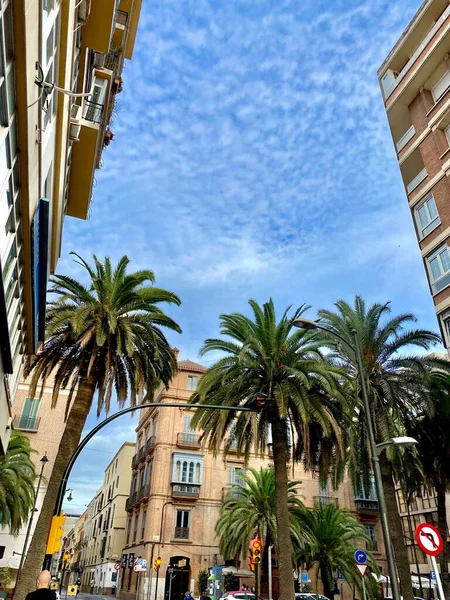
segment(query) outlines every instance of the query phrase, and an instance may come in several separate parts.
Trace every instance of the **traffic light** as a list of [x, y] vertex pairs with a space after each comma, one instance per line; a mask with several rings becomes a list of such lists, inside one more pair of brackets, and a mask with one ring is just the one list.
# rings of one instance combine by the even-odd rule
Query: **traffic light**
[[161, 565], [162, 560], [160, 556], [158, 556], [154, 561], [154, 571], [157, 572], [158, 572]]
[[66, 519], [63, 512], [62, 510], [60, 516], [53, 516], [52, 518], [50, 530], [47, 542], [46, 554], [53, 554], [61, 548], [62, 544], [62, 538], [64, 534], [63, 526]]
[[262, 545], [261, 540], [257, 537], [252, 540], [252, 547], [251, 547], [253, 559], [254, 564], [260, 564], [261, 562], [261, 555]]

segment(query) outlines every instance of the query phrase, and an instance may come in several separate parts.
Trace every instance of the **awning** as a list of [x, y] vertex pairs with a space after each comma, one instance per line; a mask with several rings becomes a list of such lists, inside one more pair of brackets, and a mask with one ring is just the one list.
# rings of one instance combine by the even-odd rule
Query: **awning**
[[18, 556], [12, 556], [14, 557], [0, 559], [0, 568], [2, 568], [19, 569], [20, 557]]
[[253, 577], [254, 579], [254, 573], [248, 570], [244, 569], [237, 569], [237, 568], [233, 566], [228, 566], [230, 567], [225, 567], [222, 569], [222, 573], [225, 574], [232, 573], [237, 577], [245, 578], [248, 577]]

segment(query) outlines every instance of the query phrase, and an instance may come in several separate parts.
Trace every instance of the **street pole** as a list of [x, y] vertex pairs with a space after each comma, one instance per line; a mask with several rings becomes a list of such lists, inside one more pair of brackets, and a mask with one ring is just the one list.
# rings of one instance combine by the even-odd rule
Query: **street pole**
[[153, 569], [154, 551], [155, 543], [152, 543], [152, 545], [150, 561], [149, 569], [150, 569], [148, 585], [147, 596], [147, 600], [150, 600], [151, 596], [151, 591], [153, 575]]
[[272, 595], [272, 545], [268, 545], [268, 574], [269, 600], [273, 600]]
[[259, 596], [259, 563], [255, 563], [255, 600], [258, 600]]
[[159, 568], [156, 574], [156, 580], [155, 591], [155, 595], [154, 600], [157, 600], [158, 589], [159, 579]]
[[38, 496], [43, 476], [43, 472], [46, 464], [49, 460], [47, 457], [47, 451], [44, 455], [40, 460], [42, 464], [38, 481], [37, 487], [35, 492], [35, 496], [33, 508], [31, 514], [27, 528], [26, 534], [21, 556], [17, 577], [17, 581], [19, 581], [21, 576], [26, 555], [29, 537], [30, 537], [35, 512], [37, 512], [37, 508]]
[[386, 503], [380, 466], [379, 457], [377, 451], [373, 424], [371, 416], [370, 406], [365, 381], [361, 352], [357, 335], [355, 331], [352, 331], [355, 348], [354, 348], [357, 360], [360, 382], [369, 437], [369, 443], [372, 457], [372, 461], [376, 488], [380, 509], [380, 517], [385, 545], [386, 554], [393, 598], [395, 600], [400, 600], [400, 596], [397, 577], [397, 572], [390, 537]]

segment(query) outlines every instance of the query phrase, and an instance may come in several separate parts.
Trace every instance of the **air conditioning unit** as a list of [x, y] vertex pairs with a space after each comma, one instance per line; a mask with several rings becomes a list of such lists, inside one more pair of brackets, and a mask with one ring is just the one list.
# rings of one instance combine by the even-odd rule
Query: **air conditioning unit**
[[84, 22], [86, 22], [89, 16], [90, 12], [90, 0], [81, 0], [81, 3], [79, 4], [78, 11], [78, 17], [79, 21]]
[[82, 107], [78, 105], [74, 104], [71, 108], [70, 128], [69, 135], [69, 139], [73, 141], [78, 141], [79, 139], [81, 129]]
[[105, 60], [105, 54], [98, 52], [94, 52], [94, 59], [93, 64], [95, 68], [104, 68]]

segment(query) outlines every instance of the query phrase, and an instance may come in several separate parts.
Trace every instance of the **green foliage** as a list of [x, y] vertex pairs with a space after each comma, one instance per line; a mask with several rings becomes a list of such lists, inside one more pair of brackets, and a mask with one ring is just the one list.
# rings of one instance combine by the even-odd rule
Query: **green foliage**
[[199, 594], [200, 594], [205, 591], [207, 591], [208, 585], [208, 579], [209, 575], [208, 570], [201, 570], [198, 575], [198, 579], [197, 581]]
[[6, 567], [0, 567], [0, 584], [5, 588], [9, 588], [16, 578], [17, 570], [15, 569], [10, 568]]
[[[259, 532], [264, 547], [277, 541], [277, 533], [275, 509], [276, 493], [274, 468], [262, 468], [258, 471], [251, 467], [246, 474], [244, 470], [240, 476], [244, 483], [232, 485], [222, 505], [219, 518], [216, 524], [216, 533], [219, 538], [219, 546], [221, 554], [227, 559], [231, 559], [248, 551], [250, 542], [255, 533]], [[289, 509], [294, 521], [295, 511], [302, 505], [297, 496], [297, 488], [301, 481], [291, 481], [288, 485], [288, 497]]]
[[225, 575], [224, 582], [224, 587], [225, 591], [235, 591], [239, 589], [239, 579], [232, 573], [228, 573]]
[[9, 527], [11, 535], [17, 535], [21, 527], [27, 522], [29, 514], [33, 507], [35, 498], [34, 485], [36, 475], [31, 456], [32, 451], [29, 440], [18, 431], [13, 431], [9, 443], [6, 454], [0, 457], [0, 523], [2, 527]]
[[[307, 562], [309, 567], [313, 565], [318, 567], [325, 589], [332, 590], [334, 586], [334, 574], [338, 570], [343, 574], [346, 581], [350, 583], [356, 583], [359, 589], [361, 588], [361, 579], [355, 568], [354, 552], [358, 542], [368, 540], [365, 528], [348, 510], [337, 508], [333, 503], [325, 504], [319, 503], [311, 510], [302, 506], [296, 510], [296, 525], [295, 548], [299, 564]], [[376, 563], [368, 552], [368, 561], [374, 571], [379, 572]]]
[[145, 284], [154, 282], [154, 274], [146, 269], [127, 274], [129, 259], [124, 255], [114, 269], [108, 256], [102, 264], [95, 255], [92, 267], [73, 252], [77, 258], [76, 262], [86, 270], [90, 280], [87, 286], [66, 275], [52, 275], [50, 293], [57, 298], [50, 302], [47, 309], [47, 339], [42, 350], [33, 359], [26, 372], [33, 371], [30, 394], [34, 395], [39, 379], [45, 380], [53, 370], [55, 379], [52, 401], [55, 406], [61, 388], [71, 388], [67, 404], [68, 409], [77, 385], [89, 378], [93, 380], [98, 394], [97, 414], [103, 409], [108, 412], [114, 388], [120, 407], [129, 399], [132, 406], [140, 403], [147, 392], [151, 392], [159, 382], [168, 385], [176, 369], [176, 359], [161, 328], [166, 328], [180, 332], [180, 327], [157, 306], [162, 303], [179, 305], [180, 301], [174, 293]]

